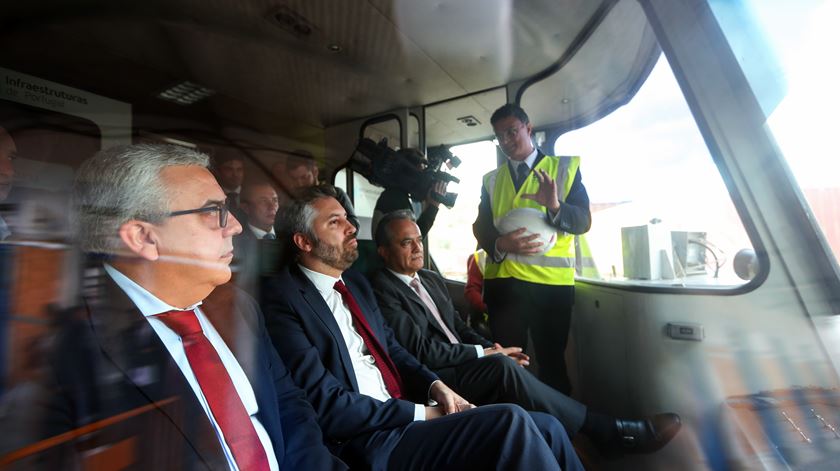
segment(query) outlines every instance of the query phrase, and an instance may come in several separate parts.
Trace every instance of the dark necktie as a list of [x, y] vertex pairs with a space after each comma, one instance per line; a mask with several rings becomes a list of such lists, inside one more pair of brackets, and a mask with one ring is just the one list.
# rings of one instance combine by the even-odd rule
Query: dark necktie
[[237, 210], [239, 206], [238, 201], [238, 193], [234, 192], [226, 193], [226, 204], [229, 210]]
[[262, 238], [264, 240], [276, 240], [276, 238], [275, 234], [270, 233], [266, 233]]
[[208, 403], [213, 416], [221, 431], [239, 469], [266, 471], [270, 469], [265, 450], [257, 434], [253, 424], [218, 353], [203, 333], [199, 322], [193, 311], [180, 311], [176, 310], [154, 316], [180, 336], [190, 366]]
[[414, 278], [410, 283], [410, 285], [421, 300], [425, 305], [437, 322], [441, 329], [452, 344], [456, 344], [460, 343], [457, 338], [445, 324], [439, 311], [433, 300], [432, 300], [430, 296], [422, 287], [418, 278]]
[[334, 289], [339, 292], [344, 302], [350, 311], [353, 319], [353, 323], [354, 327], [361, 337], [368, 351], [374, 357], [374, 363], [379, 370], [382, 376], [387, 390], [392, 397], [398, 399], [403, 398], [401, 378], [397, 369], [387, 353], [373, 334], [371, 329], [359, 306], [348, 289], [340, 279], [334, 286]]
[[530, 170], [529, 166], [523, 162], [518, 164], [516, 171], [517, 176], [516, 179], [516, 189], [518, 190], [523, 185], [529, 174]]

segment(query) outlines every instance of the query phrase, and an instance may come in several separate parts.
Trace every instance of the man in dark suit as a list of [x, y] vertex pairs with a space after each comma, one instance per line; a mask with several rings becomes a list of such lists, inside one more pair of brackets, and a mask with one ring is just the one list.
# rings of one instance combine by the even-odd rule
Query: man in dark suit
[[[455, 393], [397, 343], [381, 315], [369, 284], [360, 274], [348, 269], [358, 255], [355, 228], [349, 221], [332, 187], [312, 187], [304, 193], [285, 211], [282, 234], [288, 234], [298, 252], [297, 262], [269, 281], [263, 289], [263, 307], [269, 332], [281, 356], [289, 366], [296, 383], [304, 389], [317, 412], [329, 446], [345, 460], [375, 469], [582, 469], [559, 421], [546, 414], [529, 414], [517, 406], [499, 405], [476, 408]], [[431, 398], [438, 405], [424, 406]]]
[[242, 186], [240, 208], [246, 220], [241, 222], [244, 228], [241, 233], [233, 237], [235, 280], [236, 285], [253, 295], [257, 293], [258, 280], [265, 269], [275, 262], [278, 247], [273, 245], [276, 238], [274, 223], [279, 207], [278, 195], [272, 184], [266, 181], [249, 181]]
[[579, 432], [586, 434], [602, 448], [627, 451], [650, 452], [657, 450], [670, 440], [680, 428], [679, 418], [674, 414], [661, 414], [642, 421], [621, 420], [590, 411], [582, 404], [543, 383], [525, 369], [530, 358], [518, 347], [503, 347], [484, 338], [464, 323], [455, 308], [441, 276], [423, 268], [423, 247], [422, 234], [411, 212], [397, 211], [384, 216], [375, 235], [379, 255], [383, 258], [386, 267], [374, 276], [373, 284], [380, 308], [386, 320], [394, 330], [397, 340], [420, 361], [431, 368], [460, 395], [477, 404], [508, 402], [520, 405], [526, 409], [547, 412], [558, 418], [571, 436]]
[[76, 365], [77, 370], [95, 369], [95, 385], [83, 384], [77, 371], [66, 367], [51, 373], [55, 393], [45, 417], [45, 434], [64, 432], [85, 425], [95, 429], [107, 424], [102, 419], [116, 420], [120, 437], [133, 436], [134, 456], [140, 469], [233, 469], [246, 470], [347, 469], [324, 445], [314, 412], [271, 345], [254, 301], [234, 288], [222, 294], [213, 290], [229, 281], [233, 238], [242, 228], [225, 206], [226, 196], [208, 169], [208, 156], [179, 146], [139, 145], [105, 149], [84, 163], [77, 173], [74, 196], [78, 206], [79, 241], [86, 253], [105, 254], [100, 295], [86, 298], [89, 317], [72, 342], [86, 344], [86, 365]]

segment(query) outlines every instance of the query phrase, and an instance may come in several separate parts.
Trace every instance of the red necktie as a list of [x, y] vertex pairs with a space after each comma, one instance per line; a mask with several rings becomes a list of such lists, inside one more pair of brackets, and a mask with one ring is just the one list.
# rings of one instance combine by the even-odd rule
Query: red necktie
[[218, 353], [203, 333], [199, 322], [193, 311], [171, 311], [154, 316], [181, 337], [188, 361], [195, 376], [238, 467], [242, 471], [249, 471], [253, 470], [266, 471], [270, 470], [265, 451], [247, 412]]
[[374, 358], [374, 363], [379, 370], [382, 376], [387, 390], [393, 398], [400, 399], [403, 397], [402, 390], [402, 382], [398, 371], [388, 354], [374, 336], [368, 323], [361, 310], [350, 292], [341, 280], [334, 284], [334, 289], [339, 292], [344, 302], [352, 314], [353, 324], [356, 330], [361, 336], [368, 351]]

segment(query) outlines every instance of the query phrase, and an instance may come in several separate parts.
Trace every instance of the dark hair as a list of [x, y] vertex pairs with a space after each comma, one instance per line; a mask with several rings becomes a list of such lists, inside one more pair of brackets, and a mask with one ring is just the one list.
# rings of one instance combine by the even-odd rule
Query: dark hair
[[374, 237], [377, 247], [381, 247], [389, 244], [392, 240], [393, 235], [390, 227], [390, 223], [397, 220], [409, 220], [413, 222], [417, 222], [411, 210], [404, 209], [390, 212], [383, 216], [378, 223]]
[[502, 119], [512, 116], [520, 120], [523, 124], [527, 124], [530, 122], [527, 114], [520, 106], [510, 103], [504, 105], [496, 110], [492, 115], [490, 121], [492, 126]]
[[[302, 233], [314, 241], [318, 241], [313, 228], [313, 222], [316, 214], [313, 205], [316, 200], [328, 197], [338, 199], [338, 194], [334, 186], [326, 184], [305, 188], [298, 197], [293, 200], [280, 211], [281, 215], [278, 234], [285, 238], [291, 239], [296, 233]], [[291, 246], [295, 252], [300, 251], [292, 241]]]

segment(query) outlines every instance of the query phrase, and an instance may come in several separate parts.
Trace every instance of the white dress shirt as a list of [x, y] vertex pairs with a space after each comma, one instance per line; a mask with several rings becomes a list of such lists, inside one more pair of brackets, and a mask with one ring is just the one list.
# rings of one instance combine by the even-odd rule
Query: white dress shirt
[[[334, 290], [334, 285], [342, 278], [336, 278], [311, 270], [299, 265], [302, 272], [314, 285], [330, 309], [335, 318], [350, 356], [360, 393], [384, 402], [392, 398], [388, 392], [380, 371], [374, 363], [374, 359], [369, 353], [362, 338], [358, 333], [353, 325], [352, 315], [339, 293]], [[425, 420], [425, 406], [421, 404], [415, 404], [415, 411], [414, 420]]]
[[105, 271], [126, 294], [145, 317], [165, 346], [187, 380], [214, 428], [224, 451], [228, 464], [232, 470], [239, 471], [234, 458], [213, 415], [189, 363], [180, 337], [160, 320], [152, 316], [174, 310], [193, 310], [202, 328], [204, 334], [216, 350], [246, 410], [250, 417], [260, 441], [264, 447], [271, 471], [279, 470], [270, 437], [256, 416], [258, 407], [253, 389], [247, 377], [233, 354], [198, 306], [202, 302], [183, 308], [170, 306], [158, 298], [110, 265], [104, 264]]
[[[423, 283], [421, 278], [415, 273], [411, 276], [395, 272], [389, 268], [388, 269], [389, 271], [413, 290], [411, 286], [411, 282], [416, 278], [419, 282], [420, 289], [422, 289], [431, 300], [432, 298], [425, 287]], [[478, 358], [485, 356], [484, 348], [480, 345], [473, 345], [476, 351], [477, 357]]]
[[267, 234], [272, 234], [276, 239], [276, 235], [273, 227], [271, 227], [269, 231], [265, 231], [254, 226], [248, 223], [248, 227], [256, 237], [257, 239], [261, 239]]

